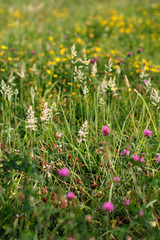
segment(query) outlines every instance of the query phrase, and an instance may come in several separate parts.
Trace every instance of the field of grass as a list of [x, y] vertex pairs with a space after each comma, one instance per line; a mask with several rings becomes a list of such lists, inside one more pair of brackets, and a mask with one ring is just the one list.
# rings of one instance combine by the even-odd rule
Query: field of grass
[[93, 0], [23, 0], [0, 0], [0, 151], [0, 239], [19, 240], [130, 240], [160, 240], [160, 234], [160, 95], [159, 91], [160, 83], [160, 1], [139, 0]]

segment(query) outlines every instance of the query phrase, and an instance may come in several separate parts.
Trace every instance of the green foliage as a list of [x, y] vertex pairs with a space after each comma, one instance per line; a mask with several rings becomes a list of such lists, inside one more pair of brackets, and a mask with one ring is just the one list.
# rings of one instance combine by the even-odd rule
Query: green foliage
[[[159, 29], [160, 6], [159, 1], [138, 0], [100, 1], [77, 0], [47, 1], [30, 0], [24, 1], [7, 1], [1, 1], [0, 14], [1, 31], [0, 36], [0, 72], [1, 76], [0, 85], [0, 239], [28, 240], [32, 239], [53, 240], [110, 239], [131, 240], [136, 239], [151, 240], [159, 240], [160, 220], [160, 195], [159, 188], [160, 182], [159, 178], [160, 168], [158, 157], [160, 153], [160, 116], [159, 109], [160, 99], [158, 90], [159, 86], [160, 58], [159, 54], [160, 44]], [[101, 206], [108, 201], [113, 202], [114, 210], [106, 213]], [[60, 176], [58, 169], [67, 168], [70, 174], [66, 177]], [[103, 126], [108, 126], [110, 131], [106, 137], [102, 132]], [[144, 129], [152, 130], [151, 136], [144, 136]], [[77, 196], [71, 200], [68, 196], [68, 192], [72, 192]], [[133, 154], [140, 158], [136, 162], [133, 158]]]

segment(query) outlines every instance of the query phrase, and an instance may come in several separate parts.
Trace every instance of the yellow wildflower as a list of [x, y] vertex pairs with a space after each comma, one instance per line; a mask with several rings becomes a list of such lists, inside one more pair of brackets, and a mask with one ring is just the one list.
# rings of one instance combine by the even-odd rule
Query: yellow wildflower
[[57, 57], [54, 59], [57, 63], [60, 62], [60, 58], [58, 57]]
[[51, 49], [49, 52], [50, 55], [53, 55], [54, 53], [53, 49], [52, 51]]
[[49, 41], [53, 42], [54, 40], [52, 36], [50, 36], [48, 37]]
[[46, 70], [47, 74], [50, 75], [51, 74], [51, 70]]
[[57, 63], [53, 61], [49, 61], [48, 64], [49, 65], [55, 65]]
[[14, 18], [21, 19], [22, 16], [19, 10], [18, 10], [14, 12], [13, 15]]
[[82, 41], [79, 37], [77, 40], [77, 44], [78, 42], [80, 44]]
[[89, 36], [90, 38], [94, 38], [94, 34], [92, 33], [90, 33]]
[[2, 44], [1, 49], [5, 50], [9, 48], [8, 47], [3, 45]]
[[65, 48], [62, 48], [60, 51], [60, 55], [63, 55], [64, 51], [65, 53]]
[[95, 47], [95, 51], [97, 52], [101, 52], [101, 48], [97, 47]]

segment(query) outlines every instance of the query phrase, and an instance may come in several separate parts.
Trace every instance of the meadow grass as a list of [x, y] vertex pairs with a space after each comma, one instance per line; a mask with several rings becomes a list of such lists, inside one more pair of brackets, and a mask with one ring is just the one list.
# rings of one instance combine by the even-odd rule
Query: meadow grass
[[159, 89], [160, 57], [159, 53], [160, 45], [160, 2], [147, 0], [137, 1], [72, 0], [46, 1], [31, 0], [21, 1], [1, 0], [0, 11], [0, 73], [1, 77], [0, 86], [0, 239], [16, 239], [20, 240], [41, 239], [82, 240], [119, 239], [132, 240], [136, 239], [155, 240], [160, 238], [160, 199], [159, 194], [160, 150], [159, 140], [160, 134]]

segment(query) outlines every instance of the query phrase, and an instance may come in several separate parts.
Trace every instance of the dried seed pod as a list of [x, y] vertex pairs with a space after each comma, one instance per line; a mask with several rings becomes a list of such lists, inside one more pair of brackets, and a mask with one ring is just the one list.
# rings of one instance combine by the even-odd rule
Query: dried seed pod
[[52, 199], [53, 201], [57, 201], [57, 197], [56, 193], [53, 193], [52, 195]]
[[81, 184], [81, 180], [79, 179], [77, 179], [77, 184]]
[[68, 200], [64, 197], [62, 195], [61, 199], [60, 197], [61, 205], [63, 208], [67, 208], [68, 206]]
[[48, 192], [46, 187], [43, 187], [42, 192], [43, 194], [47, 194]]

